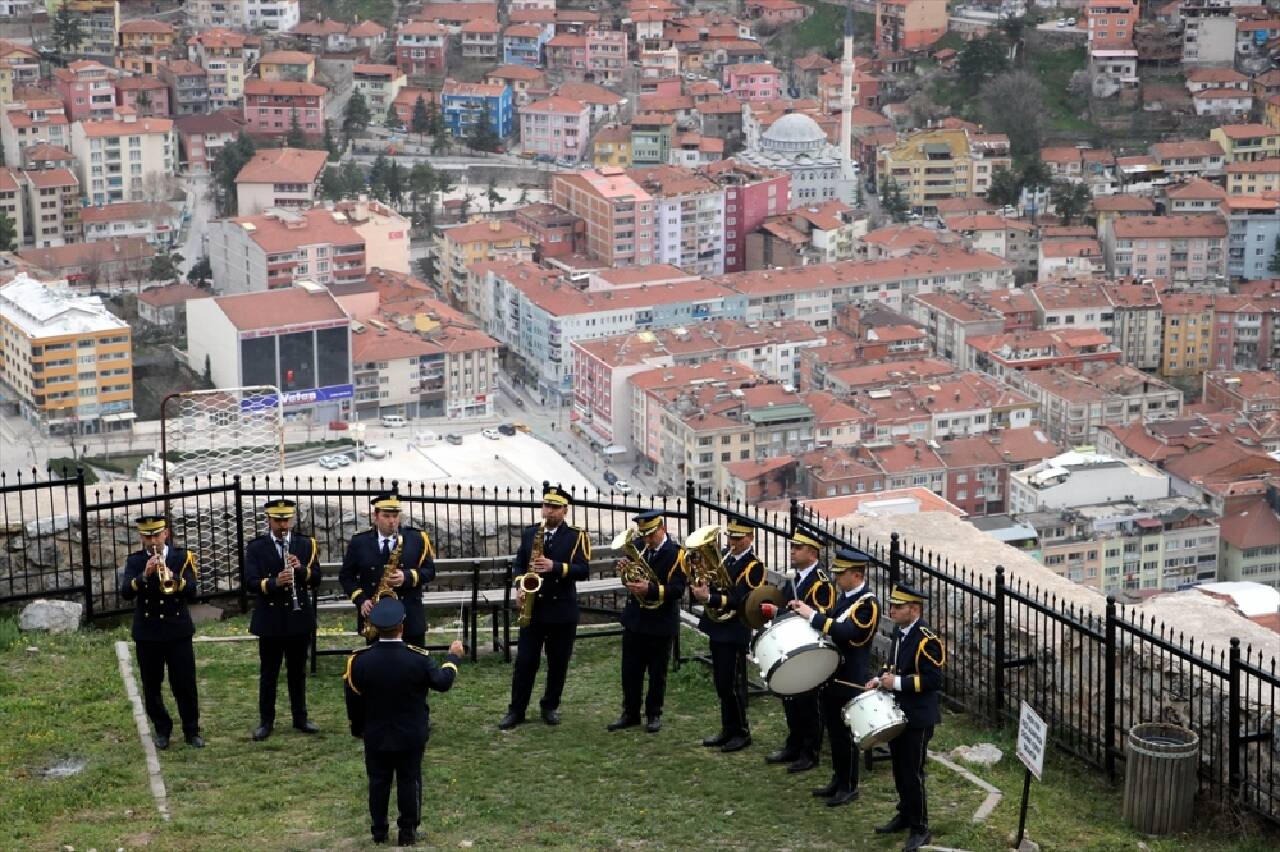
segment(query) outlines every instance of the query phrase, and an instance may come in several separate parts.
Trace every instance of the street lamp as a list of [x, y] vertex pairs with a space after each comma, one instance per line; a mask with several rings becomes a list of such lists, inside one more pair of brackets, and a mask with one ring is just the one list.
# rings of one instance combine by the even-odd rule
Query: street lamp
[[356, 458], [355, 476], [358, 480], [360, 466], [363, 456], [363, 449], [362, 445], [366, 424], [359, 422], [355, 422], [350, 425], [350, 430], [355, 436], [357, 452], [356, 451]]

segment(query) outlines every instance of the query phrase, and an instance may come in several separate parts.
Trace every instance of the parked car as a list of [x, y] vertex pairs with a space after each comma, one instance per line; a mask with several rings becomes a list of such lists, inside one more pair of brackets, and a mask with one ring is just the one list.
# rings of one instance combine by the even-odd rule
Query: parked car
[[445, 436], [446, 443], [453, 445], [461, 445], [463, 442], [462, 436], [455, 433], [450, 433]]
[[621, 494], [625, 495], [631, 493], [632, 489], [627, 481], [619, 479], [612, 483], [614, 490]]
[[516, 427], [512, 424], [508, 423], [499, 425], [498, 430], [502, 435], [511, 436], [515, 435], [517, 431]]
[[317, 463], [323, 468], [327, 470], [332, 470], [343, 466], [336, 456], [323, 456], [318, 459]]
[[427, 430], [419, 431], [415, 434], [415, 442], [422, 445], [432, 445], [438, 442], [440, 436], [433, 431]]
[[379, 445], [373, 443], [364, 445], [364, 452], [368, 457], [376, 459], [382, 459], [387, 457], [387, 450]]
[[617, 476], [613, 471], [606, 470], [604, 474], [604, 480], [610, 485], [614, 485], [618, 480]]
[[486, 438], [492, 440], [497, 440], [500, 438], [500, 434], [495, 430], [486, 428], [482, 430], [481, 434]]
[[336, 461], [339, 467], [344, 467], [349, 466], [352, 462], [351, 457], [344, 453], [345, 454], [336, 454], [329, 457], [333, 460]]

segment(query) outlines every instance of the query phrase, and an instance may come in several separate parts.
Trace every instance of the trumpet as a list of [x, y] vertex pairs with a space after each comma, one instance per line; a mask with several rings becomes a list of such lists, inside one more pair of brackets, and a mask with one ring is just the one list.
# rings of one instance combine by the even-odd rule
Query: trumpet
[[544, 520], [537, 527], [531, 545], [529, 563], [530, 570], [516, 578], [519, 589], [523, 592], [518, 620], [518, 625], [523, 628], [531, 624], [538, 593], [543, 585], [543, 578], [532, 569], [533, 563], [542, 558], [544, 554], [546, 525]]
[[[634, 528], [627, 528], [612, 540], [611, 547], [623, 553], [622, 564], [619, 568], [619, 576], [624, 585], [633, 582], [641, 581], [660, 585], [660, 581], [643, 556], [635, 541], [639, 534]], [[633, 593], [638, 604], [645, 609], [657, 609], [663, 604], [659, 601], [648, 601]]]
[[161, 548], [157, 546], [153, 548], [151, 559], [158, 562], [158, 568], [157, 575], [161, 590], [163, 594], [170, 595], [174, 594], [177, 590], [177, 581], [168, 565], [163, 561]]
[[278, 537], [277, 544], [284, 556], [285, 567], [290, 571], [290, 582], [289, 587], [291, 595], [292, 611], [297, 612], [301, 611], [297, 589], [297, 570], [300, 566], [300, 562], [295, 554], [286, 551], [286, 541]]

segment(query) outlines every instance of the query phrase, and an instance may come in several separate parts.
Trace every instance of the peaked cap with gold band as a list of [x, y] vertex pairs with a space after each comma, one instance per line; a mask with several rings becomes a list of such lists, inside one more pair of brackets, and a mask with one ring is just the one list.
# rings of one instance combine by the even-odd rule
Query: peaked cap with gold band
[[136, 529], [141, 533], [147, 535], [152, 535], [158, 533], [167, 527], [167, 521], [165, 517], [161, 515], [145, 515], [136, 518], [135, 523]]
[[380, 510], [384, 511], [401, 512], [401, 503], [397, 494], [393, 493], [386, 493], [374, 496], [371, 500], [371, 508], [376, 511]]
[[570, 506], [573, 502], [572, 496], [559, 485], [547, 485], [542, 496], [542, 503], [558, 506]]
[[823, 544], [815, 538], [803, 532], [795, 532], [788, 541], [792, 544], [808, 546], [820, 551], [823, 547]]
[[639, 531], [644, 534], [651, 533], [664, 523], [664, 519], [663, 512], [659, 510], [652, 510], [635, 515], [633, 519]]
[[734, 538], [755, 533], [755, 525], [743, 518], [732, 518], [726, 526], [726, 530], [727, 534], [730, 538]]
[[922, 604], [929, 599], [929, 595], [919, 591], [907, 584], [900, 583], [895, 585], [890, 595], [889, 600], [890, 605], [899, 605], [913, 603]]
[[264, 505], [263, 510], [266, 516], [270, 518], [281, 519], [285, 519], [294, 517], [296, 512], [296, 503], [291, 500], [281, 498], [269, 501]]
[[869, 555], [859, 550], [851, 548], [837, 548], [834, 553], [830, 568], [833, 574], [839, 574], [850, 569], [857, 569], [865, 572], [870, 562]]

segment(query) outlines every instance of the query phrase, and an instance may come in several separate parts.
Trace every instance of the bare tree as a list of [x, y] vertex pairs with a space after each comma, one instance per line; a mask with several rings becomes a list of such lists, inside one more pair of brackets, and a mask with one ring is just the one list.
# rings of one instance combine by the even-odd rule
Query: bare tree
[[1043, 145], [1045, 92], [1043, 86], [1033, 74], [1024, 70], [1002, 73], [984, 85], [981, 91], [980, 108], [987, 129], [1007, 134], [1010, 140], [1011, 154], [1016, 161], [1023, 162], [1037, 155]]
[[182, 191], [182, 183], [176, 176], [156, 171], [152, 171], [145, 175], [142, 182], [142, 193], [145, 200], [150, 203], [169, 202], [175, 199]]

